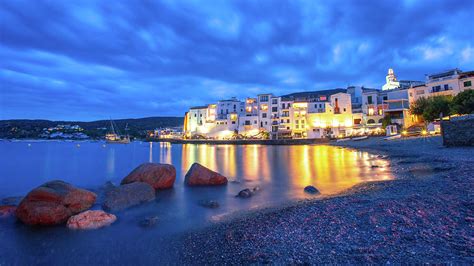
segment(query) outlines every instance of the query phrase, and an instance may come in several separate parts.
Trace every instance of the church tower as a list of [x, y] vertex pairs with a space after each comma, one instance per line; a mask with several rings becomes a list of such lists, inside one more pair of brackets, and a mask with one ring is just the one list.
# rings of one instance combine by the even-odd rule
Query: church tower
[[383, 85], [382, 90], [389, 90], [397, 88], [401, 87], [400, 86], [399, 82], [398, 82], [396, 77], [392, 68], [388, 68], [388, 73], [386, 77], [386, 83], [387, 84]]

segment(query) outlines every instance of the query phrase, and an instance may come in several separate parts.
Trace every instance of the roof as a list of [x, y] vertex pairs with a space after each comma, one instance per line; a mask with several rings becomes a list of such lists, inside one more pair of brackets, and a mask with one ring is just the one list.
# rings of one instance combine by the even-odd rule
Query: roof
[[189, 108], [191, 109], [206, 109], [209, 107], [207, 106], [196, 106], [194, 107]]
[[318, 98], [322, 96], [324, 96], [328, 97], [334, 94], [339, 93], [346, 93], [347, 91], [346, 89], [338, 88], [336, 89], [324, 90], [318, 91], [314, 91], [298, 92], [280, 96], [283, 98], [294, 99], [292, 100], [299, 99], [297, 100], [305, 99]]
[[463, 72], [460, 74], [460, 78], [464, 78], [474, 76], [474, 71], [466, 71], [468, 72]]

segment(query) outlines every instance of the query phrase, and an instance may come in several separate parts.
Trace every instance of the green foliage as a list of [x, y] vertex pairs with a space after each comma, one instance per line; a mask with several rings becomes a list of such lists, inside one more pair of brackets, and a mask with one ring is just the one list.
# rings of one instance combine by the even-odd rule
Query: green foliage
[[444, 96], [436, 96], [434, 97], [430, 97], [428, 100], [428, 104], [424, 109], [422, 115], [424, 120], [428, 122], [431, 122], [438, 118], [442, 115], [443, 116], [447, 116], [451, 114], [451, 107], [452, 97]]
[[465, 90], [454, 97], [452, 102], [451, 105], [451, 109], [454, 114], [469, 114], [474, 113], [474, 90]]
[[389, 125], [391, 124], [391, 119], [389, 115], [385, 115], [383, 118], [382, 123], [382, 128], [384, 129]]
[[420, 98], [413, 103], [410, 108], [410, 112], [415, 115], [423, 115], [423, 113], [426, 108], [430, 103], [430, 99], [428, 98], [423, 97], [421, 98]]

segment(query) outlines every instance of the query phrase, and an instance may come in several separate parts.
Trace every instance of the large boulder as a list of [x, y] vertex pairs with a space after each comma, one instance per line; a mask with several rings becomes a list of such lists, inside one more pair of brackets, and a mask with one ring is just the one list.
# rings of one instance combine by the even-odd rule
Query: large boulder
[[121, 184], [127, 184], [135, 182], [143, 182], [148, 184], [156, 190], [163, 189], [167, 189], [173, 187], [176, 177], [176, 170], [174, 166], [169, 164], [145, 163], [136, 168], [127, 176], [121, 181]]
[[185, 176], [185, 184], [189, 186], [207, 186], [222, 185], [226, 185], [228, 181], [226, 177], [205, 167], [198, 163], [194, 163], [190, 168]]
[[111, 188], [106, 194], [104, 202], [102, 206], [104, 210], [111, 211], [116, 211], [125, 209], [142, 203], [151, 201], [155, 199], [155, 190], [151, 186], [146, 183], [140, 182], [133, 182], [135, 183], [126, 184], [115, 188]]
[[95, 193], [82, 189], [77, 188], [63, 181], [50, 181], [29, 192], [26, 196], [20, 203], [16, 211], [16, 215], [23, 223], [31, 225], [52, 225], [64, 223], [71, 216], [88, 209], [93, 205], [97, 197]]
[[100, 210], [89, 210], [76, 215], [70, 217], [67, 222], [67, 227], [71, 229], [97, 229], [111, 224], [117, 220], [116, 216], [105, 212]]

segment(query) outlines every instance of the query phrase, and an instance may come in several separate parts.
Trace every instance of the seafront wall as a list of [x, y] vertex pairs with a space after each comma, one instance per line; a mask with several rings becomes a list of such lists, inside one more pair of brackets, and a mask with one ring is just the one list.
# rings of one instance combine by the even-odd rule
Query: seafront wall
[[474, 115], [470, 115], [453, 118], [448, 121], [441, 121], [441, 128], [443, 139], [443, 146], [474, 146]]
[[290, 139], [268, 140], [194, 140], [172, 139], [163, 139], [161, 140], [154, 140], [160, 142], [167, 142], [179, 144], [209, 144], [216, 145], [220, 144], [227, 145], [249, 145], [253, 144], [266, 145], [297, 145], [320, 144], [324, 144], [329, 143], [329, 139]]

